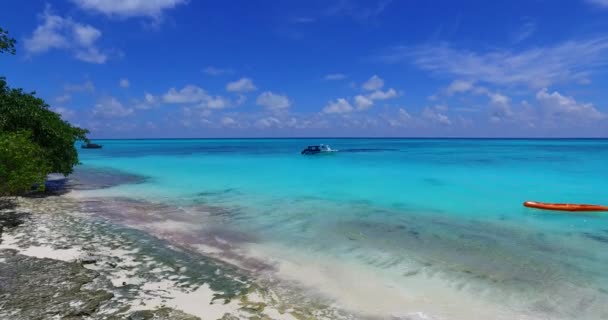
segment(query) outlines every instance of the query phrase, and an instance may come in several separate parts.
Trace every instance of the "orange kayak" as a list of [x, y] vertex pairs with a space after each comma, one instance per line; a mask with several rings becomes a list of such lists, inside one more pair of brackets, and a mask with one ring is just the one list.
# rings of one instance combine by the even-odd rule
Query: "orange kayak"
[[524, 206], [532, 208], [542, 209], [547, 210], [570, 211], [608, 211], [608, 206], [595, 205], [585, 204], [568, 204], [548, 203], [544, 203], [532, 201], [524, 201]]

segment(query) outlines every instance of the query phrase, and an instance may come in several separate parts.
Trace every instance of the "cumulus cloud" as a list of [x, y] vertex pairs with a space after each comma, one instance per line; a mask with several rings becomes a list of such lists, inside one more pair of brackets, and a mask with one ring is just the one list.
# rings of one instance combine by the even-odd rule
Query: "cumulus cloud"
[[41, 24], [37, 26], [32, 35], [24, 40], [24, 45], [25, 49], [28, 54], [41, 54], [54, 49], [65, 50], [69, 51], [77, 59], [86, 62], [100, 64], [106, 63], [107, 55], [101, 52], [96, 45], [97, 40], [102, 36], [102, 32], [92, 26], [79, 23], [74, 21], [70, 18], [65, 18], [52, 13], [48, 5], [45, 10], [40, 16]]
[[380, 89], [384, 86], [384, 80], [378, 76], [377, 75], [373, 75], [373, 76], [364, 83], [363, 82], [362, 88], [369, 91], [372, 91]]
[[512, 104], [511, 98], [500, 93], [492, 92], [488, 92], [490, 116], [489, 120], [494, 123], [511, 123], [530, 128], [565, 128], [582, 127], [589, 126], [590, 123], [608, 119], [607, 115], [597, 109], [590, 103], [582, 103], [577, 101], [572, 97], [564, 95], [556, 91], [550, 92], [548, 89], [544, 88], [535, 93], [536, 105], [523, 101], [518, 104]]
[[441, 75], [451, 76], [490, 83], [496, 85], [522, 85], [534, 88], [542, 88], [554, 83], [565, 82], [571, 82], [586, 83], [591, 72], [604, 67], [608, 64], [608, 37], [597, 37], [584, 40], [575, 40], [563, 42], [552, 46], [535, 47], [517, 51], [510, 49], [495, 49], [490, 51], [480, 52], [463, 49], [457, 49], [446, 43], [432, 45], [428, 44], [412, 47], [401, 46], [392, 48], [379, 56], [379, 59], [388, 63], [403, 62], [412, 62], [420, 68]]
[[[213, 109], [222, 109], [232, 105], [231, 101], [227, 98], [221, 96], [208, 94], [205, 90], [195, 85], [190, 84], [181, 89], [171, 88], [162, 96], [162, 101], [166, 103], [175, 104], [195, 104], [199, 107]], [[152, 99], [154, 97], [146, 95], [146, 100]]]
[[160, 99], [157, 97], [151, 94], [146, 92], [144, 95], [143, 99], [139, 100], [135, 100], [133, 103], [133, 107], [136, 109], [141, 110], [147, 110], [151, 109], [156, 106], [159, 105]]
[[236, 120], [235, 120], [231, 117], [225, 116], [227, 117], [223, 117], [220, 122], [223, 126], [235, 126], [237, 124]]
[[426, 120], [430, 121], [430, 122], [448, 126], [452, 124], [452, 122], [449, 117], [445, 113], [447, 110], [447, 106], [439, 105], [432, 107], [427, 107], [422, 110], [421, 117]]
[[104, 14], [110, 16], [116, 16], [125, 18], [130, 17], [146, 16], [156, 18], [161, 18], [163, 10], [173, 9], [179, 5], [187, 3], [187, 0], [72, 0], [76, 5], [83, 9]]
[[565, 96], [555, 91], [551, 93], [545, 88], [544, 88], [537, 92], [536, 97], [545, 116], [555, 119], [562, 119], [563, 121], [582, 120], [592, 121], [605, 119], [606, 115], [595, 108], [593, 104], [589, 103], [578, 103], [573, 97]]
[[205, 108], [214, 109], [223, 109], [230, 106], [230, 100], [220, 96], [208, 96], [201, 102], [200, 106]]
[[323, 110], [323, 113], [329, 114], [333, 114], [348, 113], [353, 111], [354, 109], [350, 103], [345, 99], [344, 98], [340, 98], [334, 101], [330, 101]]
[[510, 103], [511, 99], [503, 94], [497, 93], [487, 93], [490, 100], [491, 113], [490, 120], [492, 122], [501, 122], [507, 120], [511, 120], [515, 115], [511, 107]]
[[117, 118], [130, 116], [134, 113], [134, 109], [124, 107], [122, 103], [113, 97], [109, 97], [101, 100], [95, 106], [93, 110], [93, 115], [109, 118]]
[[467, 92], [473, 89], [475, 84], [471, 81], [459, 80], [454, 80], [446, 89], [446, 94], [450, 96], [453, 95], [457, 93], [462, 93]]
[[241, 94], [239, 94], [237, 100], [236, 99], [236, 104], [237, 106], [240, 105], [244, 104], [246, 102], [247, 98], [245, 95]]
[[86, 49], [81, 51], [77, 51], [75, 54], [75, 58], [82, 61], [91, 63], [102, 64], [107, 60], [107, 56], [99, 51], [99, 49], [95, 48], [88, 48]]
[[144, 96], [144, 99], [146, 103], [153, 104], [157, 102], [157, 97], [151, 94], [146, 92]]
[[119, 83], [120, 87], [124, 88], [128, 88], [130, 87], [130, 83], [128, 79], [124, 78], [120, 79]]
[[392, 116], [387, 120], [388, 124], [392, 127], [399, 127], [406, 126], [412, 123], [413, 117], [413, 116], [408, 113], [404, 108], [399, 108], [396, 116]]
[[266, 117], [261, 119], [260, 119], [255, 122], [255, 126], [259, 128], [281, 127], [281, 121], [278, 119], [274, 117]]
[[168, 92], [163, 95], [163, 101], [166, 103], [194, 103], [199, 102], [208, 97], [208, 95], [205, 90], [195, 85], [186, 85], [185, 87], [179, 90], [175, 88], [170, 88]]
[[144, 100], [148, 103], [156, 103], [157, 99], [153, 94], [146, 92], [144, 95]]
[[386, 100], [395, 98], [399, 96], [399, 94], [395, 89], [391, 88], [385, 91], [381, 90], [384, 85], [384, 80], [377, 75], [373, 75], [361, 86], [367, 93], [356, 95], [352, 100], [352, 104], [346, 98], [341, 98], [334, 101], [330, 101], [327, 106], [323, 110], [324, 113], [348, 113], [354, 111], [364, 111], [373, 107], [375, 101], [380, 100]]
[[356, 106], [358, 110], [366, 110], [372, 107], [373, 106], [373, 102], [372, 99], [362, 95], [358, 95], [354, 97], [355, 106]]
[[348, 77], [344, 74], [340, 73], [336, 73], [332, 74], [329, 74], [324, 77], [325, 80], [330, 80], [328, 81], [337, 80], [342, 80], [347, 78]]
[[257, 97], [256, 103], [259, 105], [271, 110], [285, 109], [290, 107], [291, 103], [289, 99], [286, 95], [276, 94], [270, 91], [266, 91], [261, 94]]
[[385, 91], [377, 90], [368, 95], [368, 98], [372, 100], [386, 100], [398, 97], [398, 92], [394, 89], [390, 88], [389, 90]]
[[231, 82], [226, 85], [226, 90], [230, 92], [243, 93], [249, 92], [257, 90], [257, 89], [252, 80], [249, 78], [244, 77], [238, 80]]

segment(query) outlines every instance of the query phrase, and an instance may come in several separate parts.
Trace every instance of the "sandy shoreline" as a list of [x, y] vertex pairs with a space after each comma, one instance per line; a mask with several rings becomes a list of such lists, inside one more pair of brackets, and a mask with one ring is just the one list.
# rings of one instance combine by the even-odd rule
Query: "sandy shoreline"
[[[94, 282], [86, 283], [87, 287], [107, 292], [111, 298], [99, 302], [99, 307], [85, 316], [91, 319], [104, 319], [121, 318], [144, 312], [153, 312], [158, 319], [189, 319], [195, 317], [202, 319], [277, 319], [330, 318], [303, 308], [286, 308], [275, 293], [259, 286], [244, 271], [211, 258], [190, 252], [136, 230], [111, 224], [100, 219], [85, 217], [80, 210], [82, 203], [64, 196], [43, 198], [22, 198], [17, 200], [17, 206], [14, 210], [27, 214], [19, 226], [4, 229], [1, 236], [0, 254], [18, 257], [30, 257], [42, 264], [46, 261], [60, 261], [75, 267], [81, 267], [96, 274]], [[12, 299], [0, 306], [0, 317], [9, 315], [14, 319], [28, 319], [27, 311], [10, 307]], [[11, 258], [2, 257], [0, 264], [10, 269]], [[52, 316], [61, 316], [61, 312], [51, 311]], [[44, 308], [43, 303], [29, 307]], [[84, 304], [76, 301], [72, 305]], [[2, 292], [11, 297], [10, 292]]]

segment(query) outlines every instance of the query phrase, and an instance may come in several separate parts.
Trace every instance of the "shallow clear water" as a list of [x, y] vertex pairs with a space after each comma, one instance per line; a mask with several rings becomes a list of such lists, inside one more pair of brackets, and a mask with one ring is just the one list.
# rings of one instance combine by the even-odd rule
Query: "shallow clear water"
[[[219, 222], [223, 227], [249, 235], [253, 244], [273, 250], [261, 250], [277, 259], [288, 257], [292, 263], [306, 264], [307, 260], [336, 261], [354, 268], [363, 267], [372, 274], [393, 279], [394, 285], [407, 291], [409, 277], [441, 281], [449, 291], [497, 302], [515, 312], [559, 318], [583, 317], [600, 319], [608, 314], [603, 309], [608, 300], [608, 213], [578, 214], [547, 212], [523, 208], [522, 201], [564, 202], [608, 204], [608, 140], [364, 139], [220, 139], [212, 140], [98, 140], [105, 147], [100, 150], [80, 150], [83, 168], [110, 168], [147, 177], [146, 182], [112, 187], [102, 194], [125, 196], [193, 208], [202, 205], [221, 206], [229, 212]], [[340, 151], [333, 155], [302, 156], [299, 151], [306, 146], [325, 142]], [[438, 311], [449, 317], [448, 307]], [[447, 297], [443, 303], [458, 303]]]

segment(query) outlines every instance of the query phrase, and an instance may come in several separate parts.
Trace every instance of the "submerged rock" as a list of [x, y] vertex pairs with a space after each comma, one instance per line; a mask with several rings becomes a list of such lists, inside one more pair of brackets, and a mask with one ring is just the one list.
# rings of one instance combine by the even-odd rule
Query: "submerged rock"
[[180, 311], [169, 308], [161, 308], [156, 310], [145, 310], [132, 312], [128, 317], [129, 320], [146, 320], [150, 319], [159, 320], [200, 320], [200, 318], [184, 313]]
[[79, 260], [81, 264], [96, 264], [99, 258], [93, 255], [85, 255], [81, 257], [80, 256]]

